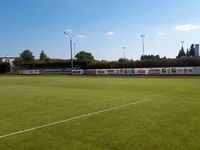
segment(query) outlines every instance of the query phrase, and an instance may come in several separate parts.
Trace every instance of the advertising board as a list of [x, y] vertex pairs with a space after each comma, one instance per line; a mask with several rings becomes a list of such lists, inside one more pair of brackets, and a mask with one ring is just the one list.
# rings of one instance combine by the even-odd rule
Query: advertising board
[[135, 74], [138, 75], [144, 75], [149, 73], [149, 69], [143, 68], [137, 68], [139, 69], [135, 69]]
[[84, 74], [84, 70], [72, 70], [72, 75], [83, 75]]
[[19, 72], [18, 70], [18, 74], [25, 75], [39, 75], [40, 74], [40, 70], [20, 70]]
[[129, 68], [127, 69], [96, 69], [96, 74], [99, 75], [134, 75], [135, 73], [135, 69]]
[[96, 75], [96, 69], [86, 69], [85, 72], [85, 74], [90, 75]]
[[152, 75], [157, 75], [161, 74], [161, 68], [150, 68], [149, 70], [149, 74]]
[[72, 74], [82, 75], [80, 74], [97, 75], [193, 75], [191, 74], [197, 75], [199, 74], [200, 76], [200, 67], [167, 67], [165, 68], [129, 68], [111, 69], [94, 69], [78, 70], [74, 70], [73, 69]]
[[106, 75], [107, 74], [107, 70], [105, 69], [96, 69], [96, 74], [99, 75]]
[[200, 74], [200, 67], [193, 67], [193, 74]]
[[160, 69], [161, 72], [159, 73], [164, 74], [177, 74], [177, 68], [160, 68]]

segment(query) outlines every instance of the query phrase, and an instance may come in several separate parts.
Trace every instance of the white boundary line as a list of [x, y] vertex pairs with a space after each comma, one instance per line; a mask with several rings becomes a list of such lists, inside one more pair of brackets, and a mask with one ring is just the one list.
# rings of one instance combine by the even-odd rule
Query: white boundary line
[[154, 99], [152, 98], [147, 99], [143, 100], [130, 103], [123, 105], [118, 106], [106, 109], [94, 112], [82, 115], [74, 117], [59, 121], [50, 123], [35, 127], [23, 130], [16, 132], [11, 133], [0, 136], [0, 139], [2, 139], [12, 136], [28, 132], [35, 130], [36, 130], [50, 126], [51, 126], [67, 122], [78, 119], [83, 118], [90, 116], [96, 115], [97, 114], [106, 112], [119, 109], [122, 108], [127, 107], [131, 105], [134, 105], [140, 103], [146, 102]]

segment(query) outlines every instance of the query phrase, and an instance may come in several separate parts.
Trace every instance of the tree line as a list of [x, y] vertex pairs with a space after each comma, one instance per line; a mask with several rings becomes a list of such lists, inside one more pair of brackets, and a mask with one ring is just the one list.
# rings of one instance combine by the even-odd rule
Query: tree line
[[182, 46], [180, 51], [179, 52], [177, 57], [176, 58], [190, 57], [194, 57], [195, 55], [195, 48], [194, 44], [192, 44], [189, 49], [187, 49], [186, 53], [183, 46]]
[[[179, 52], [178, 57], [174, 59], [170, 59], [166, 57], [161, 57], [158, 55], [147, 55], [141, 56], [140, 60], [130, 60], [122, 58], [121, 58], [117, 61], [95, 60], [94, 56], [90, 53], [85, 51], [81, 51], [75, 55], [74, 64], [74, 68], [79, 69], [99, 69], [120, 68], [139, 68], [160, 67], [181, 67], [200, 66], [200, 57], [194, 57], [195, 55], [195, 51], [194, 44], [192, 44], [190, 48], [190, 50], [189, 48], [185, 54], [183, 47]], [[35, 56], [34, 56], [32, 51], [28, 50], [24, 50], [15, 61], [14, 64], [16, 68], [25, 69], [31, 69], [52, 68], [70, 68], [71, 66], [71, 62], [69, 58], [69, 60], [59, 59], [55, 59], [49, 58], [45, 53], [43, 49], [40, 54], [39, 59], [35, 59]], [[1, 73], [9, 71], [10, 67], [8, 63], [0, 63], [0, 71]]]
[[[21, 54], [20, 52], [18, 59], [17, 57], [15, 61], [14, 60], [14, 65], [16, 66], [24, 64], [33, 63], [35, 63], [36, 62], [35, 57], [33, 54], [33, 52], [27, 49], [28, 50], [24, 50]], [[42, 50], [40, 54], [39, 61], [45, 62], [49, 60], [49, 59], [45, 53], [44, 54], [44, 50]]]
[[[161, 57], [158, 55], [147, 55], [141, 56], [141, 60], [135, 60], [137, 61], [121, 58], [117, 61], [95, 60], [94, 56], [90, 53], [88, 52], [82, 51], [78, 53], [77, 53], [74, 60], [74, 68], [79, 69], [99, 69], [120, 68], [139, 68], [160, 67], [185, 67], [196, 66], [200, 66], [200, 57], [190, 57], [171, 59], [165, 57]], [[48, 58], [44, 51], [41, 52], [39, 60], [35, 60], [33, 53], [29, 50], [25, 50], [20, 54], [20, 58], [13, 63], [17, 66], [21, 66], [19, 67], [29, 69], [51, 68], [70, 68], [71, 66], [71, 62], [70, 60], [66, 60], [52, 59]]]

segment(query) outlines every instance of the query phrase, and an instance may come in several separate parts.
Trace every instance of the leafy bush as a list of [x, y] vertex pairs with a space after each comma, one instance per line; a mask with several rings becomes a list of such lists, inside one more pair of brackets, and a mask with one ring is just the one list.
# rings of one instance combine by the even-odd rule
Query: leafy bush
[[0, 63], [0, 73], [5, 73], [10, 71], [10, 64], [8, 63]]
[[[101, 69], [120, 68], [144, 68], [167, 67], [189, 67], [200, 66], [200, 57], [191, 57], [187, 58], [169, 59], [154, 59], [146, 60], [138, 61], [140, 60], [135, 61], [131, 60], [125, 61], [111, 61], [113, 62], [105, 61], [95, 61], [91, 62], [74, 60], [74, 68], [83, 69]], [[26, 69], [33, 69], [52, 68], [71, 68], [71, 61], [69, 60], [67, 61], [53, 61], [41, 62], [29, 63], [18, 65], [18, 67]]]

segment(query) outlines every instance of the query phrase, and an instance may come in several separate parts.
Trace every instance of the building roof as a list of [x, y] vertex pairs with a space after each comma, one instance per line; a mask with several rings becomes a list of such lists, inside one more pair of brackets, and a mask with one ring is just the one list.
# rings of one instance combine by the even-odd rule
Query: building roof
[[7, 56], [5, 57], [0, 57], [0, 59], [15, 59], [19, 57], [11, 57]]

